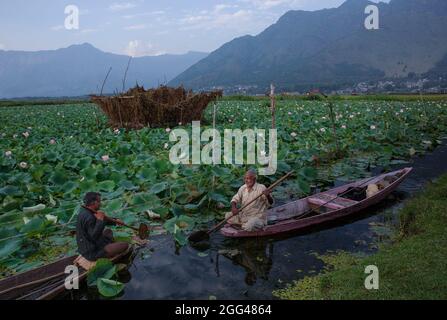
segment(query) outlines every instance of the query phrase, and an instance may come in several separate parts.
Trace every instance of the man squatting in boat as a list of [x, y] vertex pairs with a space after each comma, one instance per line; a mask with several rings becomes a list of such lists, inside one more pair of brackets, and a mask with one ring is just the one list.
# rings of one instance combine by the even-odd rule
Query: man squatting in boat
[[[252, 169], [247, 171], [244, 177], [245, 184], [241, 186], [236, 195], [231, 200], [232, 211], [225, 214], [227, 219], [233, 215], [235, 215], [227, 222], [233, 225], [239, 226], [246, 231], [254, 231], [263, 228], [267, 223], [267, 217], [266, 212], [269, 207], [273, 205], [274, 201], [269, 190], [262, 184], [257, 183], [257, 175], [256, 170]], [[241, 213], [237, 206], [239, 203], [242, 207], [260, 195], [264, 194], [246, 208]]]
[[[115, 225], [115, 223], [108, 221], [105, 217], [105, 213], [99, 210], [101, 207], [101, 194], [94, 192], [88, 192], [84, 198], [84, 204], [81, 208], [77, 219], [76, 234], [78, 250], [82, 257], [90, 261], [95, 261], [101, 258], [111, 258], [127, 250], [128, 248], [128, 243], [124, 242], [114, 242], [112, 229], [105, 229], [106, 225]], [[120, 220], [116, 218], [118, 226], [124, 223]]]

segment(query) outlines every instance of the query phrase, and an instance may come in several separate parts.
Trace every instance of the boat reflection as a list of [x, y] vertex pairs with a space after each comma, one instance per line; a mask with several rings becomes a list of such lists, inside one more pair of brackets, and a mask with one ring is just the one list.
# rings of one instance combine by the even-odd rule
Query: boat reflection
[[[233, 249], [222, 249], [218, 251], [218, 256], [221, 255], [231, 260], [234, 265], [238, 265], [244, 268], [246, 272], [245, 283], [250, 286], [255, 284], [258, 279], [268, 280], [270, 271], [271, 271], [273, 263], [273, 242], [265, 239], [249, 239], [251, 240], [237, 241], [237, 245], [234, 246]], [[218, 264], [218, 259], [215, 260]], [[218, 267], [216, 271], [218, 272]]]

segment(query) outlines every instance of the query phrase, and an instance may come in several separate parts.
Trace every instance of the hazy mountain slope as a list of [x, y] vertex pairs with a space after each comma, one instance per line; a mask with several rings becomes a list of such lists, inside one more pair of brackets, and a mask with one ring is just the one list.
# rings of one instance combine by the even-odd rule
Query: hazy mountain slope
[[391, 0], [390, 4], [379, 3], [380, 30], [365, 30], [364, 23], [366, 16], [364, 12], [366, 6], [373, 3], [366, 0], [348, 0], [338, 8], [321, 10], [312, 12], [298, 11], [289, 11], [274, 24], [258, 35], [238, 38], [224, 45], [171, 81], [172, 85], [183, 84], [188, 87], [196, 88], [204, 88], [212, 86], [253, 85], [265, 86], [272, 81], [286, 88], [304, 84], [334, 84], [376, 79], [384, 77], [400, 77], [412, 72], [420, 74], [429, 71], [447, 52], [447, 0]]
[[[0, 51], [0, 98], [51, 96], [73, 96], [98, 93], [109, 68], [113, 67], [104, 89], [104, 93], [111, 93], [117, 90], [122, 90], [122, 82], [129, 57], [125, 56], [102, 52], [89, 44], [74, 45], [67, 48], [49, 51], [28, 52], [16, 51]], [[168, 55], [134, 58], [131, 63], [126, 82], [126, 87], [133, 86], [137, 82], [148, 87], [157, 85], [171, 79], [195, 63], [204, 58], [208, 54], [196, 52], [190, 52], [183, 55]]]

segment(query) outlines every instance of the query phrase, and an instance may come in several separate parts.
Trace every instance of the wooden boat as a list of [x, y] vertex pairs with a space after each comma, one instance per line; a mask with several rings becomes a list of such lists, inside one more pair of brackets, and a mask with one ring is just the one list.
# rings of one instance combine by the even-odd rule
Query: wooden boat
[[[267, 213], [267, 218], [268, 224], [263, 229], [251, 232], [245, 231], [235, 226], [228, 224], [221, 229], [221, 233], [227, 237], [237, 238], [270, 236], [293, 232], [297, 231], [356, 214], [364, 209], [373, 205], [383, 200], [398, 187], [401, 182], [405, 179], [412, 170], [412, 168], [405, 168], [400, 170], [361, 180], [348, 184], [317, 194], [271, 209]], [[397, 179], [374, 195], [361, 201], [355, 201], [343, 196], [350, 188], [366, 187], [370, 184], [376, 184], [382, 181], [387, 177], [388, 181], [393, 175]]]
[[[50, 264], [28, 271], [0, 280], [0, 300], [51, 300], [67, 292], [64, 282], [68, 274], [65, 274], [65, 268], [70, 265], [73, 265], [74, 261], [78, 256], [77, 255], [64, 258]], [[121, 260], [127, 256], [132, 252], [133, 247], [129, 246], [128, 250], [112, 258], [111, 261], [115, 263]], [[88, 271], [79, 266], [79, 276], [78, 274], [79, 285], [87, 278]]]

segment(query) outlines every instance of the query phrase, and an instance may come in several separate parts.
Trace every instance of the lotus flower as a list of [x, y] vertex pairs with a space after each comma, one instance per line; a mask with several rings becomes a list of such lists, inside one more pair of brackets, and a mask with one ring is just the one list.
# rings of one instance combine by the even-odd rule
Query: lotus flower
[[50, 214], [46, 214], [48, 215], [45, 215], [46, 219], [49, 221], [54, 222], [52, 223], [57, 223], [58, 217]]
[[164, 144], [164, 149], [168, 149], [169, 148], [169, 144], [167, 143]]
[[297, 133], [296, 132], [292, 132], [291, 135], [293, 138], [297, 137]]
[[101, 159], [102, 159], [102, 161], [106, 162], [110, 160], [110, 159], [109, 155], [103, 155]]
[[119, 129], [115, 129], [114, 132], [114, 134], [118, 135], [119, 133], [120, 135], [120, 130]]
[[28, 165], [26, 162], [20, 162], [19, 165], [20, 168], [25, 169], [29, 166]]
[[371, 125], [370, 128], [371, 130], [375, 130], [376, 128], [376, 126], [375, 125]]
[[171, 130], [170, 128], [166, 128], [166, 132], [168, 133], [172, 131]]
[[6, 157], [11, 157], [12, 155], [12, 151], [6, 151], [5, 154]]
[[323, 133], [327, 131], [326, 130], [325, 128], [321, 128], [320, 131], [321, 132]]
[[346, 125], [342, 125], [342, 127], [341, 125], [342, 129], [346, 129]]
[[28, 138], [30, 134], [28, 133], [30, 132], [25, 132], [21, 134], [26, 138]]
[[50, 145], [55, 145], [56, 144], [56, 140], [55, 139], [51, 139], [49, 142]]

